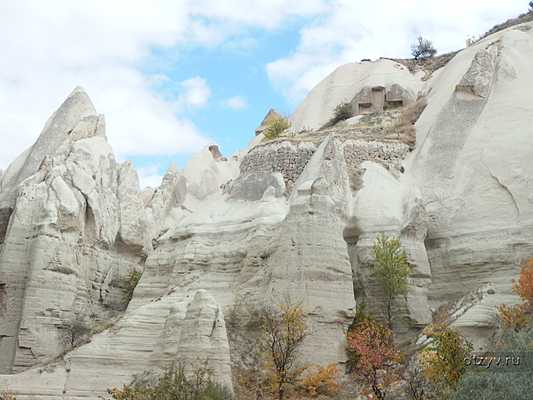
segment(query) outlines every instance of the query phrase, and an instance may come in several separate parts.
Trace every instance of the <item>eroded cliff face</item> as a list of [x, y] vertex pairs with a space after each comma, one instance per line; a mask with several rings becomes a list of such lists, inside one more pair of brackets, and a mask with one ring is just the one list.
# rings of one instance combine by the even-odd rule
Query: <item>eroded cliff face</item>
[[[519, 262], [533, 254], [532, 204], [533, 106], [528, 97], [533, 86], [533, 24], [524, 24], [493, 35], [464, 50], [426, 82], [389, 59], [341, 67], [312, 91], [290, 120], [300, 128], [274, 141], [262, 142], [261, 131], [247, 150], [226, 159], [213, 145], [194, 157], [185, 169], [170, 168], [158, 189], [139, 191], [137, 175], [130, 163], [118, 164], [106, 140], [104, 123], [82, 90], [76, 89], [48, 122], [35, 145], [20, 156], [0, 177], [0, 374], [0, 383], [16, 392], [19, 399], [96, 399], [108, 389], [129, 382], [135, 373], [164, 367], [175, 361], [208, 360], [218, 379], [231, 388], [237, 369], [251, 365], [255, 334], [251, 319], [258, 308], [287, 297], [304, 305], [310, 328], [302, 353], [304, 363], [344, 362], [344, 331], [351, 321], [356, 302], [365, 302], [376, 316], [383, 314], [383, 296], [372, 276], [372, 245], [379, 232], [399, 236], [413, 267], [408, 295], [394, 302], [394, 328], [403, 344], [413, 340], [440, 305], [449, 305], [451, 321], [482, 347], [495, 321], [496, 305], [516, 301], [510, 290]], [[321, 129], [338, 103], [351, 100], [368, 86], [387, 87], [398, 83], [408, 93], [426, 96], [428, 105], [416, 124], [416, 143], [406, 141], [399, 130], [403, 109], [390, 109]], [[130, 301], [126, 288], [131, 270], [143, 273]], [[82, 323], [89, 341], [76, 343], [71, 333]]]
[[89, 326], [112, 317], [123, 310], [126, 305], [121, 298], [120, 280], [132, 269], [141, 268], [145, 237], [143, 208], [138, 195], [138, 185], [136, 173], [130, 164], [118, 165], [105, 138], [103, 116], [97, 114], [84, 91], [76, 89], [49, 120], [37, 142], [26, 153], [20, 163], [16, 162], [6, 172], [2, 181], [1, 207], [6, 225], [0, 257], [0, 283], [3, 293], [0, 306], [0, 367], [3, 372], [19, 372], [36, 364], [50, 361], [68, 348], [68, 343], [72, 341], [68, 327], [75, 321], [85, 321]]

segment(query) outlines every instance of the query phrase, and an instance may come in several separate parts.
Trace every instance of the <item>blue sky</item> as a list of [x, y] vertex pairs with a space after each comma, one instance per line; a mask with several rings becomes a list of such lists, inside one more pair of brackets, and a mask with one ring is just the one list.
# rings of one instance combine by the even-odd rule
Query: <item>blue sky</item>
[[98, 112], [105, 114], [107, 138], [119, 161], [132, 160], [138, 168], [142, 186], [157, 185], [171, 162], [183, 167], [192, 154], [212, 143], [218, 143], [226, 156], [246, 147], [254, 135], [254, 130], [271, 106], [288, 116], [314, 86], [341, 64], [367, 58], [408, 56], [411, 44], [420, 33], [430, 39], [441, 53], [462, 48], [467, 38], [481, 34], [496, 24], [526, 11], [528, 0], [447, 0], [372, 0], [183, 0], [153, 0], [149, 2], [126, 0], [94, 0], [90, 2], [78, 0], [20, 0], [0, 2], [0, 139], [0, 169], [5, 169], [14, 158], [34, 142], [49, 116], [76, 86], [85, 87]]
[[[298, 32], [304, 21], [295, 21], [277, 31], [260, 31], [250, 32], [249, 36], [234, 39], [223, 45], [203, 48], [167, 49], [155, 51], [151, 62], [143, 68], [146, 74], [163, 74], [171, 80], [156, 86], [157, 90], [165, 96], [173, 96], [176, 89], [176, 82], [181, 82], [193, 76], [199, 76], [208, 81], [211, 93], [209, 101], [204, 107], [186, 110], [188, 117], [192, 119], [201, 132], [219, 145], [224, 155], [231, 155], [242, 149], [255, 135], [255, 130], [271, 106], [284, 115], [289, 115], [296, 106], [270, 83], [265, 66], [271, 61], [286, 56], [298, 45]], [[158, 155], [150, 157], [142, 156], [131, 158], [138, 167], [146, 167], [157, 163], [162, 174], [172, 162], [176, 163], [179, 167], [184, 167], [191, 153], [175, 153], [162, 157]], [[233, 97], [243, 98], [245, 105], [241, 108], [231, 108], [226, 104], [226, 100]], [[174, 57], [177, 52], [180, 56]]]

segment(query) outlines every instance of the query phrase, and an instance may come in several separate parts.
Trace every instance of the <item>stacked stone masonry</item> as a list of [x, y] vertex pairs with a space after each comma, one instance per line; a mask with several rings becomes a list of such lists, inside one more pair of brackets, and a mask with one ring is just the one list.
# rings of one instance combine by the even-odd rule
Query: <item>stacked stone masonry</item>
[[347, 140], [343, 145], [344, 155], [352, 185], [359, 181], [365, 171], [360, 167], [363, 162], [368, 161], [372, 161], [381, 164], [387, 169], [394, 173], [403, 172], [402, 163], [409, 151], [409, 147], [405, 144], [397, 142], [386, 142], [359, 140]]
[[283, 176], [286, 185], [289, 191], [296, 180], [300, 175], [316, 150], [315, 146], [311, 143], [293, 143], [289, 141], [277, 141], [255, 147], [244, 157], [240, 166], [240, 175], [246, 175], [252, 173], [263, 173], [280, 172]]

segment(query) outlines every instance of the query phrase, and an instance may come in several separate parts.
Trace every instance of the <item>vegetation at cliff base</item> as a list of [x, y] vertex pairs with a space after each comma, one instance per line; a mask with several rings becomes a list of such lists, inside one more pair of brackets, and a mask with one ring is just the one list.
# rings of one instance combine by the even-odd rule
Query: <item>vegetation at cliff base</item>
[[233, 396], [230, 390], [214, 381], [213, 372], [208, 366], [206, 362], [188, 374], [183, 364], [172, 365], [160, 375], [153, 372], [146, 372], [135, 377], [130, 385], [125, 385], [120, 389], [117, 388], [109, 389], [108, 392], [114, 400], [232, 400]]
[[443, 324], [435, 324], [427, 327], [424, 332], [431, 341], [421, 354], [421, 360], [424, 367], [424, 373], [428, 380], [444, 390], [456, 388], [458, 383], [466, 371], [465, 359], [470, 356], [473, 349], [471, 344], [455, 330]]
[[269, 370], [269, 379], [272, 390], [278, 400], [282, 400], [286, 396], [287, 386], [292, 385], [296, 382], [302, 370], [297, 361], [298, 351], [304, 340], [307, 334], [307, 329], [303, 310], [301, 306], [288, 303], [284, 303], [277, 307], [268, 307], [263, 313], [262, 320], [262, 324], [265, 335], [264, 338], [264, 345], [267, 352], [267, 367]]
[[321, 365], [303, 362], [304, 351], [303, 344], [309, 331], [306, 314], [301, 304], [286, 300], [279, 304], [266, 306], [254, 313], [258, 321], [252, 324], [259, 327], [260, 336], [256, 343], [256, 350], [253, 356], [254, 365], [246, 370], [240, 370], [237, 379], [237, 386], [238, 398], [247, 399], [298, 399], [335, 397], [340, 389], [339, 381], [341, 374], [336, 363]]
[[[347, 346], [349, 353], [355, 355], [353, 373], [371, 392], [376, 399], [383, 400], [386, 398], [387, 392], [391, 384], [399, 380], [400, 376], [397, 371], [401, 359], [401, 355], [394, 343], [392, 331], [375, 320], [369, 319], [364, 319], [356, 325], [348, 332], [347, 339]], [[363, 388], [363, 393], [368, 394], [370, 393]]]
[[0, 392], [0, 400], [16, 400], [16, 398], [13, 393], [8, 390], [4, 390]]

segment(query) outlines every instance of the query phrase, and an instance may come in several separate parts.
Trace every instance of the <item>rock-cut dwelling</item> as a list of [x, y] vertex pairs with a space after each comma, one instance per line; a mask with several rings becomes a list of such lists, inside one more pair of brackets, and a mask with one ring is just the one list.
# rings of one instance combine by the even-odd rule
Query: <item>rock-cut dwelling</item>
[[361, 89], [351, 101], [353, 114], [354, 115], [364, 114], [383, 111], [389, 109], [401, 107], [413, 102], [414, 98], [411, 92], [405, 89], [400, 84], [393, 84], [389, 86], [366, 86]]

